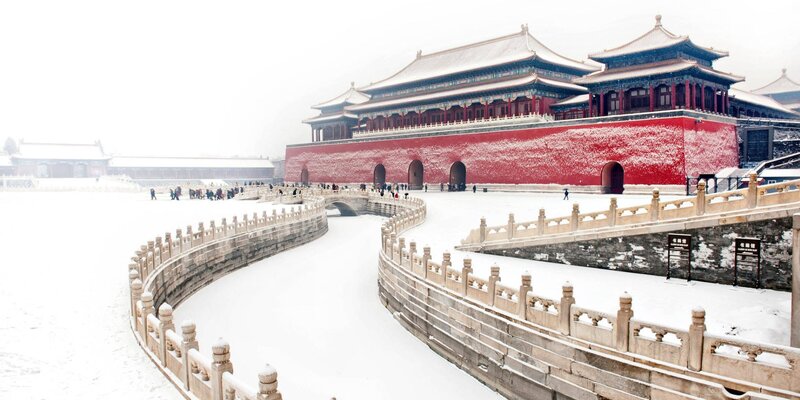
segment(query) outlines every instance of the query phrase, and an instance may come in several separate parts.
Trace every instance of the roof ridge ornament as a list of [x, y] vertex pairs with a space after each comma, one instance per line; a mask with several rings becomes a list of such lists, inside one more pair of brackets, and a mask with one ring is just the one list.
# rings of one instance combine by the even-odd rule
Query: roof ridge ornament
[[524, 34], [528, 34], [529, 32], [528, 24], [526, 23], [525, 23], [521, 25], [521, 33]]
[[661, 27], [662, 26], [661, 19], [662, 21], [662, 16], [659, 14], [658, 13], [655, 17], [656, 22], [655, 26], [657, 27]]
[[351, 84], [350, 87], [352, 89], [354, 89], [354, 81], [351, 81], [350, 84]]
[[422, 56], [422, 51], [421, 49], [417, 51], [416, 55], [416, 59], [420, 59]]
[[782, 77], [786, 77], [787, 75], [787, 68], [783, 67], [785, 68], [782, 68]]

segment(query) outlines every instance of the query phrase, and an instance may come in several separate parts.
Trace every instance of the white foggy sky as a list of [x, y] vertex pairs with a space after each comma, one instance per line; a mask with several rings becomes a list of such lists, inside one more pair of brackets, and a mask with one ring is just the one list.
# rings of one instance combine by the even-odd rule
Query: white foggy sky
[[574, 59], [585, 59], [587, 54], [620, 45], [651, 29], [656, 13], [662, 14], [665, 27], [675, 33], [690, 35], [697, 44], [728, 50], [732, 55], [715, 63], [717, 69], [745, 76], [748, 80], [737, 87], [754, 89], [776, 79], [784, 66], [792, 78], [800, 81], [800, 37], [796, 25], [800, 15], [799, 1], [610, 1], [606, 2], [552, 1], [418, 1], [388, 2], [326, 1], [318, 4], [306, 1], [127, 1], [0, 1], [0, 141], [8, 136], [34, 141], [102, 141], [108, 152], [146, 155], [248, 155], [283, 156], [285, 144], [309, 141], [310, 128], [299, 120], [316, 114], [309, 106], [341, 94], [353, 80], [358, 86], [387, 77], [412, 61], [418, 48], [427, 53], [518, 31], [521, 23], [528, 23], [533, 35], [557, 52]]

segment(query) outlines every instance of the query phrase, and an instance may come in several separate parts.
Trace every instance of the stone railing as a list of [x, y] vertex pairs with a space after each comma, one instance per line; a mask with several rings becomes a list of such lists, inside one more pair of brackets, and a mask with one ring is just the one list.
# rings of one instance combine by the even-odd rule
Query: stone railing
[[514, 121], [525, 122], [539, 122], [554, 121], [553, 116], [548, 114], [531, 113], [526, 115], [500, 116], [495, 116], [483, 119], [464, 120], [432, 123], [421, 125], [357, 131], [352, 132], [354, 138], [401, 134], [406, 133], [415, 133], [439, 130], [443, 128], [467, 126], [472, 127], [490, 127], [501, 123], [505, 123]]
[[129, 272], [131, 295], [131, 322], [134, 335], [147, 354], [176, 387], [188, 398], [204, 400], [239, 399], [254, 400], [280, 400], [281, 395], [277, 388], [277, 372], [269, 365], [259, 374], [257, 385], [250, 386], [233, 374], [229, 345], [222, 340], [213, 346], [211, 356], [199, 353], [195, 325], [190, 321], [183, 322], [179, 334], [172, 319], [172, 306], [179, 304], [193, 293], [222, 276], [256, 261], [315, 239], [328, 231], [324, 198], [308, 196], [304, 205], [286, 211], [248, 215], [239, 218], [234, 216], [230, 222], [224, 219], [218, 224], [212, 220], [207, 227], [201, 222], [196, 229], [189, 225], [185, 232], [178, 229], [173, 237], [170, 232], [143, 245], [132, 259]]
[[[461, 243], [460, 249], [474, 250], [484, 243], [508, 242], [550, 236], [569, 234], [576, 232], [603, 229], [613, 229], [625, 226], [630, 227], [664, 221], [699, 218], [709, 215], [726, 213], [792, 203], [800, 202], [800, 179], [759, 186], [751, 184], [748, 188], [712, 194], [705, 194], [705, 181], [699, 182], [696, 196], [688, 197], [670, 201], [661, 201], [659, 191], [654, 189], [650, 204], [618, 208], [616, 198], [611, 197], [609, 209], [597, 212], [581, 213], [578, 204], [574, 203], [571, 215], [547, 219], [544, 208], [539, 210], [539, 215], [537, 221], [516, 222], [513, 213], [509, 215], [508, 221], [505, 225], [487, 226], [485, 218], [481, 218], [480, 225], [477, 229], [473, 229]], [[757, 178], [754, 173], [750, 177], [750, 182], [755, 182]]]
[[[518, 285], [501, 283], [500, 268], [492, 265], [489, 277], [475, 276], [470, 259], [465, 259], [461, 268], [451, 265], [450, 253], [444, 252], [441, 261], [434, 260], [430, 248], [425, 246], [420, 254], [414, 240], [407, 244], [402, 232], [422, 223], [425, 217], [424, 203], [411, 202], [410, 207], [386, 221], [382, 227], [382, 246], [379, 258], [379, 295], [401, 324], [441, 355], [505, 396], [512, 398], [551, 398], [556, 392], [572, 398], [613, 398], [730, 399], [800, 398], [800, 349], [760, 343], [706, 333], [705, 312], [702, 308], [693, 309], [689, 329], [677, 329], [633, 318], [633, 299], [626, 293], [620, 296], [618, 312], [608, 314], [577, 305], [575, 290], [569, 282], [563, 285], [561, 299], [546, 298], [533, 293], [532, 277], [525, 273]], [[780, 187], [770, 185], [758, 188], [761, 200]], [[730, 192], [725, 202], [737, 201]], [[781, 187], [787, 193], [791, 184]]]

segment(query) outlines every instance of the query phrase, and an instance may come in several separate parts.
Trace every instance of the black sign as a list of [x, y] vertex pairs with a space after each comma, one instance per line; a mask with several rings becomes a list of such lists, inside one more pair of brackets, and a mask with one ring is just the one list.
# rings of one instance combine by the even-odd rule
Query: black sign
[[756, 238], [734, 238], [735, 255], [734, 268], [734, 280], [733, 285], [737, 287], [741, 275], [745, 283], [750, 282], [754, 282], [756, 288], [760, 288], [761, 278], [761, 271], [760, 267], [761, 255], [761, 240]]
[[691, 281], [691, 257], [692, 239], [691, 235], [683, 234], [668, 234], [667, 262], [667, 273], [666, 278], [669, 279], [673, 276], [678, 277], [685, 277], [687, 281]]

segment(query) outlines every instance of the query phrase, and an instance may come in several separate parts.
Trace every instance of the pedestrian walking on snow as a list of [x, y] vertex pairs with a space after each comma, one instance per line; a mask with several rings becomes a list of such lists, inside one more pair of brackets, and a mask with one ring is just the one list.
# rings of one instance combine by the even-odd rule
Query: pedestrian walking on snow
[[564, 191], [564, 196], [563, 200], [569, 200], [569, 192], [567, 188], [565, 188]]

